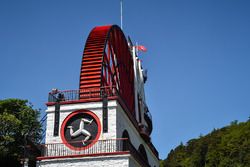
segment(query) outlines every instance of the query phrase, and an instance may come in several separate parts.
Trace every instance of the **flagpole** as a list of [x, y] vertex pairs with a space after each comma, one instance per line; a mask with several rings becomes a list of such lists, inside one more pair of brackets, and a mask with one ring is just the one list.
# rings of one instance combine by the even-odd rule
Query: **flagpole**
[[138, 42], [136, 42], [136, 54], [138, 57]]
[[123, 29], [123, 0], [120, 0], [120, 15], [121, 25], [121, 29]]

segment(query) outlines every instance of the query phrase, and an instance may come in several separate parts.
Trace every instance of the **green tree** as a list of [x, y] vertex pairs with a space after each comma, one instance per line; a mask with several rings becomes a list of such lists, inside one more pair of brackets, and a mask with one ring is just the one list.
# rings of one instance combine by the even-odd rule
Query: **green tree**
[[29, 141], [36, 146], [41, 138], [41, 126], [38, 120], [39, 116], [39, 110], [35, 110], [31, 104], [27, 100], [15, 99], [7, 99], [5, 100], [0, 100], [0, 163], [6, 166], [20, 166], [21, 159], [25, 156], [25, 157], [34, 158], [29, 155], [27, 149]]
[[186, 145], [181, 144], [174, 149], [170, 151], [167, 158], [162, 162], [162, 166], [169, 167], [241, 167], [250, 166], [250, 120], [240, 123], [237, 121], [233, 121], [230, 125], [216, 130], [215, 128], [212, 132], [205, 136], [201, 136], [197, 139], [192, 139], [188, 141]]

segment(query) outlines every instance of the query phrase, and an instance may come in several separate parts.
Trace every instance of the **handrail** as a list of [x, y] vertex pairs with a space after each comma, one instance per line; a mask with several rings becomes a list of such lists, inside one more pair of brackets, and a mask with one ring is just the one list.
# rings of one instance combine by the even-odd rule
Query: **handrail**
[[[86, 149], [77, 149], [73, 150], [68, 148], [64, 143], [55, 143], [45, 144], [41, 145], [41, 156], [37, 158], [40, 159], [44, 159], [48, 158], [49, 159], [55, 157], [59, 158], [62, 157], [76, 156], [93, 155], [97, 156], [96, 155], [100, 154], [100, 155], [112, 153], [118, 154], [121, 153], [130, 153], [135, 159], [139, 163], [143, 166], [146, 167], [150, 167], [150, 166], [143, 156], [140, 153], [127, 138], [120, 138], [116, 139], [112, 139], [98, 140], [94, 145], [90, 147], [86, 146]], [[81, 141], [74, 141], [74, 143], [77, 142], [83, 142]]]
[[[41, 157], [52, 157], [76, 155], [80, 155], [104, 153], [120, 152], [124, 151], [123, 148], [123, 143], [127, 141], [127, 139], [111, 139], [107, 140], [98, 140], [94, 145], [90, 147], [86, 146], [85, 149], [79, 148], [78, 150], [77, 148], [73, 150], [69, 148], [63, 143], [55, 143], [45, 144], [41, 145], [42, 150], [42, 154]], [[75, 143], [82, 143], [82, 141], [75, 141], [70, 144]]]
[[76, 90], [72, 90], [60, 91], [58, 90], [49, 92], [48, 101], [49, 102], [56, 102], [60, 101], [61, 102], [70, 101], [74, 101], [87, 99], [96, 98], [101, 98], [105, 95], [109, 97], [113, 97], [118, 95], [118, 91], [117, 91], [116, 87], [112, 87], [108, 86], [109, 87], [93, 88], [84, 89]]

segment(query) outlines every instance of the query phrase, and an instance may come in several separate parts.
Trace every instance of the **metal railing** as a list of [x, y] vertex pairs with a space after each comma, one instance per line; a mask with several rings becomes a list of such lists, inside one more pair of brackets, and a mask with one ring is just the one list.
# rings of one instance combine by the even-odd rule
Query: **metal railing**
[[[135, 159], [137, 161], [143, 166], [146, 167], [150, 167], [150, 166], [147, 161], [131, 143], [127, 138], [121, 138], [119, 139], [98, 140], [92, 147], [91, 145], [88, 149], [88, 146], [83, 149], [84, 150], [78, 149], [74, 149], [74, 150], [69, 148], [63, 143], [57, 143], [47, 144], [41, 145], [42, 153], [41, 151], [41, 156], [43, 159], [46, 158], [60, 157], [75, 156], [80, 155], [78, 156], [91, 155], [96, 155], [94, 156], [101, 155], [111, 153], [130, 153]], [[79, 141], [77, 142], [81, 142], [83, 141]]]
[[[58, 143], [46, 144], [42, 145], [42, 157], [58, 157], [62, 156], [81, 155], [97, 154], [106, 153], [110, 153], [126, 151], [123, 148], [124, 143], [128, 142], [127, 141], [127, 139], [110, 139], [108, 140], [98, 140], [94, 145], [89, 147], [87, 146], [83, 149], [79, 148], [71, 149], [68, 147], [63, 143]], [[75, 142], [73, 143], [75, 144], [78, 142], [78, 143], [82, 143], [82, 141], [79, 141]]]
[[116, 87], [103, 87], [99, 88], [92, 88], [76, 90], [72, 90], [60, 91], [56, 90], [56, 91], [49, 92], [48, 101], [49, 102], [68, 101], [76, 101], [80, 100], [97, 98], [101, 98], [105, 96], [110, 97], [117, 96], [118, 94]]

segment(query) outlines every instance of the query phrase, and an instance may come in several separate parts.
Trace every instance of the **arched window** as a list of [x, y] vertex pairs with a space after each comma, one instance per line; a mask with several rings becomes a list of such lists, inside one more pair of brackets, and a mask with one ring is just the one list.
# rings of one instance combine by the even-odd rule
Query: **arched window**
[[138, 149], [139, 153], [141, 154], [143, 159], [147, 162], [148, 162], [148, 159], [146, 151], [143, 145], [141, 143]]
[[122, 136], [122, 138], [127, 138], [127, 140], [123, 140], [122, 150], [124, 151], [128, 151], [128, 148], [130, 140], [129, 133], [128, 134], [127, 130], [124, 130]]

